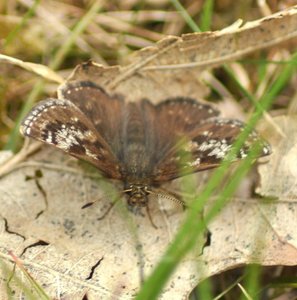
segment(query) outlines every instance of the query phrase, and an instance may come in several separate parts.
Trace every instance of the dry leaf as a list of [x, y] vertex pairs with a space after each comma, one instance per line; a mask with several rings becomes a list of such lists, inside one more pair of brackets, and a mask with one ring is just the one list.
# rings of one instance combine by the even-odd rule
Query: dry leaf
[[[78, 66], [70, 78], [69, 81], [84, 80], [89, 80], [97, 83], [104, 88], [111, 94], [116, 93], [123, 94], [128, 100], [136, 101], [142, 98], [147, 98], [154, 102], [158, 102], [169, 97], [180, 96], [186, 96], [199, 99], [207, 96], [208, 90], [200, 81], [201, 71], [240, 57], [250, 52], [280, 43], [297, 35], [297, 5], [267, 17], [247, 23], [240, 27], [241, 21], [220, 31], [212, 32], [194, 33], [186, 34], [181, 37], [169, 36], [158, 42], [156, 46], [144, 48], [131, 56], [130, 63], [123, 67], [119, 66], [108, 67], [92, 63], [85, 64]], [[17, 65], [51, 80], [61, 83], [61, 78], [54, 72], [50, 70], [45, 66], [24, 62], [17, 59], [0, 54], [0, 59]]]
[[264, 196], [273, 197], [277, 197], [286, 201], [291, 199], [294, 203], [297, 193], [297, 138], [296, 131], [297, 133], [297, 121], [295, 113], [294, 115], [283, 116], [275, 117], [273, 120], [279, 131], [268, 129], [270, 138], [269, 138], [273, 151], [271, 158], [267, 164], [260, 166], [259, 171], [261, 178], [261, 185], [257, 190], [258, 193]]
[[[71, 295], [71, 299], [81, 299], [82, 292], [88, 292], [89, 299], [126, 299], [133, 296], [139, 288], [141, 272], [147, 277], [159, 260], [175, 233], [185, 214], [176, 204], [165, 199], [150, 202], [150, 210], [158, 229], [153, 228], [146, 214], [136, 216], [126, 211], [120, 202], [102, 221], [98, 219], [107, 208], [110, 202], [110, 198], [102, 196], [107, 187], [105, 182], [88, 178], [86, 170], [78, 168], [73, 160], [72, 172], [63, 168], [69, 158], [60, 152], [47, 148], [34, 157], [33, 161], [40, 161], [39, 167], [35, 163], [34, 167], [27, 166], [11, 173], [2, 179], [0, 187], [1, 199], [0, 208], [2, 220], [0, 241], [1, 257], [6, 261], [12, 261], [8, 255], [9, 250], [20, 257], [25, 267], [39, 283], [46, 286], [46, 291], [52, 298], [59, 290], [62, 295]], [[191, 291], [203, 278], [243, 264], [258, 262], [263, 265], [292, 265], [297, 263], [297, 233], [295, 229], [297, 225], [297, 212], [294, 201], [290, 206], [283, 202], [266, 202], [255, 199], [233, 199], [209, 226], [211, 236], [210, 245], [204, 248], [202, 256], [200, 248], [189, 254], [181, 263], [164, 290], [162, 299], [181, 299], [187, 296]], [[33, 176], [38, 168], [44, 174], [38, 181], [42, 191], [34, 179], [25, 181], [26, 176]], [[82, 205], [97, 198], [101, 200], [91, 208], [81, 210]], [[46, 167], [50, 158], [51, 168]]]
[[163, 39], [153, 47], [147, 47], [135, 53], [130, 59], [131, 63], [125, 66], [104, 67], [91, 62], [77, 67], [69, 79], [70, 81], [89, 80], [97, 83], [104, 88], [111, 94], [116, 93], [123, 94], [128, 100], [136, 101], [142, 98], [147, 98], [154, 102], [158, 102], [169, 97], [180, 96], [186, 96], [198, 99], [205, 97], [208, 91], [200, 80], [202, 70], [224, 63], [229, 60], [233, 60], [253, 51], [273, 45], [297, 36], [297, 5], [289, 9], [259, 20], [247, 23], [239, 29], [237, 25], [232, 29], [211, 32], [185, 34], [181, 37], [170, 36]]

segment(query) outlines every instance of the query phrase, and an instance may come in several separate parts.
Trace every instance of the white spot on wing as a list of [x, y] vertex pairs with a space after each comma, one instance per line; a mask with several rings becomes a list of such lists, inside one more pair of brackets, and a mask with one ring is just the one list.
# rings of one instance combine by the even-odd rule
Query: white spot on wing
[[240, 154], [240, 158], [242, 158], [242, 159], [247, 157], [247, 153], [242, 149], [240, 149], [239, 156]]
[[232, 146], [225, 143], [218, 142], [216, 145], [216, 147], [207, 155], [210, 156], [215, 156], [217, 158], [224, 158]]
[[195, 167], [199, 165], [200, 165], [201, 160], [202, 159], [198, 158], [194, 161], [189, 163], [189, 164], [191, 167]]
[[211, 140], [203, 142], [199, 147], [199, 149], [201, 152], [205, 152], [210, 151], [207, 155], [208, 156], [215, 156], [217, 159], [224, 158], [232, 146], [233, 145], [228, 144], [226, 140], [226, 139], [219, 140], [211, 139]]
[[270, 153], [271, 151], [270, 147], [264, 146], [263, 149], [263, 153], [266, 155]]
[[89, 150], [90, 149], [85, 148], [86, 154], [88, 156], [96, 160], [98, 160], [97, 155], [96, 155]]
[[46, 142], [52, 144], [53, 142], [53, 138], [51, 130], [50, 132], [49, 130], [48, 135], [46, 139]]
[[91, 101], [87, 101], [85, 104], [86, 109], [90, 111], [93, 110], [93, 106]]
[[84, 134], [79, 130], [78, 129], [66, 128], [67, 127], [63, 124], [60, 130], [57, 131], [55, 136], [56, 142], [58, 147], [65, 150], [69, 150], [73, 145], [79, 145], [78, 139], [82, 139], [81, 140], [84, 138]]

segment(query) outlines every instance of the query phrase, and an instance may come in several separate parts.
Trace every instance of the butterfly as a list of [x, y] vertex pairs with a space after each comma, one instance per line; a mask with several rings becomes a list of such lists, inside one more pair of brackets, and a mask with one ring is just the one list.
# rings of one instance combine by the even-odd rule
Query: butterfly
[[[177, 97], [167, 99], [157, 104], [153, 104], [148, 99], [143, 99], [137, 102], [127, 102], [122, 96], [110, 96], [101, 87], [90, 81], [79, 81], [65, 83], [60, 90], [59, 99], [49, 98], [38, 103], [23, 120], [19, 131], [24, 135], [56, 147], [77, 158], [88, 162], [94, 166], [106, 177], [122, 182], [129, 207], [140, 207], [147, 206], [149, 196], [154, 188], [158, 188], [165, 183], [185, 175], [213, 168], [218, 167], [232, 148], [233, 144], [244, 127], [244, 122], [232, 119], [226, 119], [219, 117], [220, 112], [212, 106], [187, 97]], [[261, 143], [261, 157], [271, 153], [270, 145], [253, 130], [245, 141], [234, 160], [244, 159], [255, 142]]]

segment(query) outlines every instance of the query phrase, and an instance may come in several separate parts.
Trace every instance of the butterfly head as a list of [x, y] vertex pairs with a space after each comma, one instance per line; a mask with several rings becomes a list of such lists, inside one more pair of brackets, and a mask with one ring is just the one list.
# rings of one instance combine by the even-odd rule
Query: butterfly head
[[149, 189], [147, 185], [139, 184], [130, 184], [125, 190], [125, 191], [128, 196], [128, 206], [131, 207], [144, 207], [147, 205], [148, 201]]

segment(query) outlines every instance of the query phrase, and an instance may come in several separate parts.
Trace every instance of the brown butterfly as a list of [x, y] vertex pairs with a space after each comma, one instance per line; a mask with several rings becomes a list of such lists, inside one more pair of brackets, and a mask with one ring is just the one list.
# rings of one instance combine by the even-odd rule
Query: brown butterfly
[[[37, 104], [26, 117], [23, 121], [20, 129], [22, 134], [59, 148], [77, 158], [85, 160], [95, 166], [105, 177], [122, 181], [124, 185], [124, 191], [128, 196], [128, 206], [133, 207], [147, 206], [148, 196], [153, 190], [162, 184], [184, 175], [212, 168], [219, 166], [222, 161], [231, 149], [234, 142], [244, 127], [243, 123], [237, 120], [220, 118], [218, 110], [207, 104], [198, 102], [194, 99], [181, 97], [171, 98], [156, 105], [145, 99], [138, 102], [127, 102], [120, 97], [110, 96], [100, 87], [90, 81], [82, 81], [71, 83], [67, 83], [61, 88], [60, 99], [49, 98]], [[261, 156], [267, 155], [271, 152], [269, 144], [260, 138], [258, 134], [253, 131], [243, 145], [234, 160], [245, 159], [253, 143], [257, 142], [261, 144], [262, 149]]]

